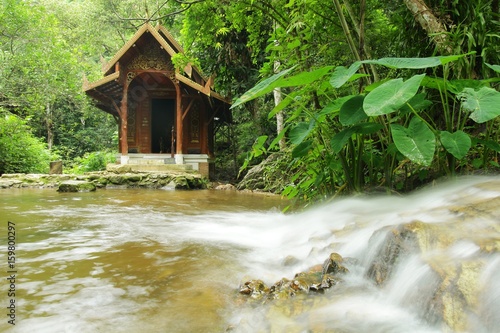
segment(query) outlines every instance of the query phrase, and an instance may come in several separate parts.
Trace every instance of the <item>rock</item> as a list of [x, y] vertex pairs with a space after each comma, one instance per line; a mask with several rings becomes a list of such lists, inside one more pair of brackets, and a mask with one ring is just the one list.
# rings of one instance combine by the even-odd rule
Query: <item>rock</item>
[[132, 167], [130, 165], [126, 164], [108, 164], [106, 167], [106, 171], [114, 173], [120, 173], [118, 174], [124, 173], [128, 173], [132, 171]]
[[298, 264], [300, 260], [295, 257], [290, 255], [286, 257], [285, 257], [282, 262], [282, 265], [286, 267], [289, 266], [293, 266]]
[[236, 187], [234, 185], [230, 184], [222, 184], [220, 185], [219, 185], [214, 189], [219, 190], [232, 191], [236, 191]]
[[63, 182], [71, 180], [78, 181], [90, 182], [99, 188], [107, 187], [120, 188], [152, 188], [159, 189], [167, 186], [179, 189], [201, 189], [205, 188], [208, 181], [200, 175], [175, 172], [169, 173], [147, 172], [126, 172], [120, 173], [104, 171], [98, 171], [81, 175], [67, 174], [58, 175], [38, 174], [5, 174], [0, 177], [0, 188], [47, 188], [58, 187]]
[[128, 182], [132, 182], [132, 183], [141, 181], [142, 177], [140, 174], [134, 174], [128, 173], [124, 175], [124, 177]]
[[62, 174], [63, 172], [63, 163], [60, 159], [59, 161], [52, 161], [51, 160], [49, 170], [50, 168], [49, 174]]
[[259, 164], [252, 167], [237, 186], [237, 190], [248, 190], [255, 191], [260, 190], [273, 193], [281, 193], [286, 185], [290, 184], [290, 177], [294, 174], [294, 170], [289, 170], [289, 165], [292, 160], [291, 151], [283, 152], [270, 154], [266, 159]]
[[332, 253], [327, 260], [324, 261], [322, 272], [324, 274], [330, 274], [347, 273], [348, 271], [349, 270], [342, 265], [343, 259], [338, 253]]
[[92, 182], [74, 180], [68, 180], [70, 181], [65, 181], [60, 184], [58, 188], [58, 192], [86, 192], [95, 191], [96, 187]]
[[240, 289], [240, 293], [258, 299], [264, 298], [267, 300], [282, 300], [302, 294], [307, 294], [311, 291], [316, 292], [324, 292], [324, 290], [330, 288], [341, 281], [339, 274], [347, 273], [349, 270], [342, 265], [343, 259], [338, 253], [332, 253], [323, 265], [318, 265], [311, 267], [308, 271], [298, 273], [290, 280], [284, 277], [269, 288], [260, 280], [251, 280], [245, 283]]
[[[179, 190], [200, 189], [207, 187], [201, 177], [185, 176], [179, 176], [181, 177], [177, 177], [173, 180], [175, 184], [175, 189]], [[163, 185], [167, 185], [167, 182], [166, 184]]]
[[418, 240], [416, 235], [412, 230], [419, 227], [420, 222], [417, 221], [410, 224], [384, 228], [376, 232], [372, 237], [372, 239], [376, 239], [381, 236], [384, 237], [382, 244], [377, 253], [367, 272], [367, 276], [373, 280], [379, 285], [384, 285], [393, 271], [396, 262], [411, 253], [415, 253], [418, 248]]
[[16, 173], [12, 174], [4, 174], [0, 177], [6, 179], [11, 179], [15, 178], [16, 179], [22, 177], [23, 177], [27, 174], [19, 173]]
[[109, 184], [110, 183], [114, 185], [121, 185], [125, 184], [125, 177], [122, 175], [112, 175], [108, 177]]
[[22, 181], [17, 180], [13, 179], [12, 180], [8, 179], [4, 180], [0, 179], [0, 188], [5, 188], [16, 187], [16, 185], [18, 186], [22, 184]]
[[265, 296], [269, 292], [269, 288], [265, 285], [263, 281], [259, 280], [252, 280], [245, 282], [241, 287], [240, 285], [239, 292], [242, 294], [247, 295], [255, 299], [260, 299]]
[[[482, 257], [493, 249], [494, 245], [488, 244], [483, 251], [478, 251], [475, 255], [465, 258], [457, 258], [452, 262], [445, 260], [441, 256], [432, 254], [438, 249], [447, 249], [458, 243], [466, 237], [472, 239], [470, 232], [467, 228], [461, 229], [459, 224], [448, 223], [431, 224], [418, 221], [414, 221], [399, 226], [386, 228], [380, 231], [386, 234], [369, 268], [367, 275], [380, 285], [385, 285], [400, 262], [406, 262], [410, 255], [420, 254], [430, 268], [430, 272], [426, 276], [425, 282], [420, 286], [418, 292], [420, 296], [425, 298], [426, 318], [431, 322], [443, 322], [443, 331], [463, 332], [470, 331], [470, 309], [478, 308], [480, 301], [477, 296], [481, 294], [481, 274], [484, 270], [485, 262]], [[498, 207], [499, 198], [494, 198], [481, 203], [477, 202], [469, 207], [452, 208], [452, 211], [460, 211], [460, 218], [469, 213], [473, 218], [482, 217], [482, 212], [488, 210], [483, 208], [495, 203], [494, 207]], [[478, 248], [482, 248], [482, 235], [476, 229]], [[476, 211], [476, 216], [469, 212]], [[374, 235], [378, 240], [381, 235]]]

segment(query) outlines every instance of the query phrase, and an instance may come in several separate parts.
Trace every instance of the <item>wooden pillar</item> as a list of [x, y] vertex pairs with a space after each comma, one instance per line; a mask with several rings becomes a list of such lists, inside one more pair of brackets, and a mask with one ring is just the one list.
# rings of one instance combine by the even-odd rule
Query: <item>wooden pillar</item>
[[200, 106], [200, 122], [202, 126], [200, 128], [200, 135], [201, 153], [204, 154], [209, 154], [208, 139], [208, 130], [209, 120], [207, 116], [207, 112], [205, 102], [204, 104], [203, 99]]
[[129, 85], [127, 81], [125, 81], [123, 89], [123, 93], [120, 108], [120, 136], [121, 160], [121, 164], [128, 164], [128, 153], [127, 130], [128, 106], [128, 85]]
[[182, 94], [181, 89], [179, 84], [176, 84], [176, 139], [176, 154], [178, 154], [182, 155], [183, 153], [183, 128], [182, 105]]

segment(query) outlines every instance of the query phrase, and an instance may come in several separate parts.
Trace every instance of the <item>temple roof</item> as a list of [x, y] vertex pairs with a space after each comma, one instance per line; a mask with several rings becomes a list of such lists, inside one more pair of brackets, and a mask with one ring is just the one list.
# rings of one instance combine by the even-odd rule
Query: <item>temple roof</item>
[[[162, 54], [156, 56], [156, 60], [162, 59], [162, 67], [167, 67], [167, 71], [171, 73], [171, 77], [176, 80], [181, 84], [189, 87], [203, 94], [219, 103], [229, 104], [231, 102], [213, 90], [211, 86], [213, 83], [211, 79], [205, 78], [197, 68], [189, 63], [184, 69], [184, 73], [175, 70], [171, 62], [171, 57], [179, 53], [183, 53], [182, 47], [174, 38], [167, 29], [160, 25], [154, 27], [149, 23], [145, 23], [138, 30], [123, 46], [103, 67], [104, 77], [101, 79], [91, 83], [84, 79], [83, 89], [87, 94], [95, 99], [99, 102], [97, 106], [107, 112], [115, 113], [112, 104], [118, 102], [123, 90], [124, 79], [121, 74], [126, 75], [126, 71], [124, 67], [144, 52], [153, 49]], [[159, 68], [149, 68], [154, 71]]]

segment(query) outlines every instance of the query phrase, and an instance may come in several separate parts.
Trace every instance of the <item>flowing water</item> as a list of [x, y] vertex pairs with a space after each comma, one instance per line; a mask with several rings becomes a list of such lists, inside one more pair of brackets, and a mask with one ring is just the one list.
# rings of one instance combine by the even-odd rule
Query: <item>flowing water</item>
[[[357, 197], [340, 200], [296, 214], [281, 214], [284, 203], [279, 198], [215, 191], [130, 190], [109, 189], [90, 193], [58, 193], [53, 190], [0, 190], [0, 217], [4, 235], [1, 240], [4, 283], [0, 284], [4, 314], [0, 326], [1, 332], [249, 332], [498, 332], [500, 324], [500, 178], [465, 178], [401, 197]], [[259, 301], [248, 299], [238, 293], [240, 284], [251, 279], [261, 279], [269, 286], [284, 277], [293, 278], [296, 273], [323, 262], [333, 251], [353, 260], [342, 282], [321, 294], [298, 295], [287, 300]], [[424, 236], [416, 235], [419, 249], [411, 248], [393, 262], [386, 279], [379, 284], [368, 274], [374, 262], [383, 257], [388, 238], [399, 224], [425, 230]], [[15, 222], [16, 234], [15, 326], [9, 325], [8, 268], [6, 263], [8, 221]]]

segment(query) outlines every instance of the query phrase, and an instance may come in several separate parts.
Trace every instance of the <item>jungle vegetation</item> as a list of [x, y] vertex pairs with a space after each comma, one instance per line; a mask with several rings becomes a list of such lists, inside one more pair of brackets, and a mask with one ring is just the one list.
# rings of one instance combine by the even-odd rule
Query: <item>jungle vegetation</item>
[[[220, 138], [218, 170], [232, 181], [239, 181], [250, 167], [269, 159], [261, 174], [263, 190], [271, 189], [304, 202], [323, 200], [340, 193], [362, 192], [374, 188], [382, 188], [388, 191], [408, 191], [439, 177], [468, 173], [498, 171], [500, 98], [498, 93], [500, 65], [499, 0], [452, 1], [448, 0], [150, 0], [27, 0], [23, 1], [3, 0], [0, 17], [0, 173], [38, 171], [48, 159], [62, 158], [67, 165], [94, 164], [85, 162], [85, 156], [93, 158], [116, 147], [116, 125], [114, 119], [97, 110], [81, 91], [83, 77], [93, 80], [100, 77], [101, 60], [110, 58], [140, 25], [147, 21], [167, 26], [187, 52], [176, 60], [181, 68], [184, 62], [196, 63], [206, 75], [216, 77], [216, 90], [233, 99], [234, 124], [231, 138]], [[24, 153], [37, 158], [19, 160], [19, 148], [6, 140], [15, 127]]]

